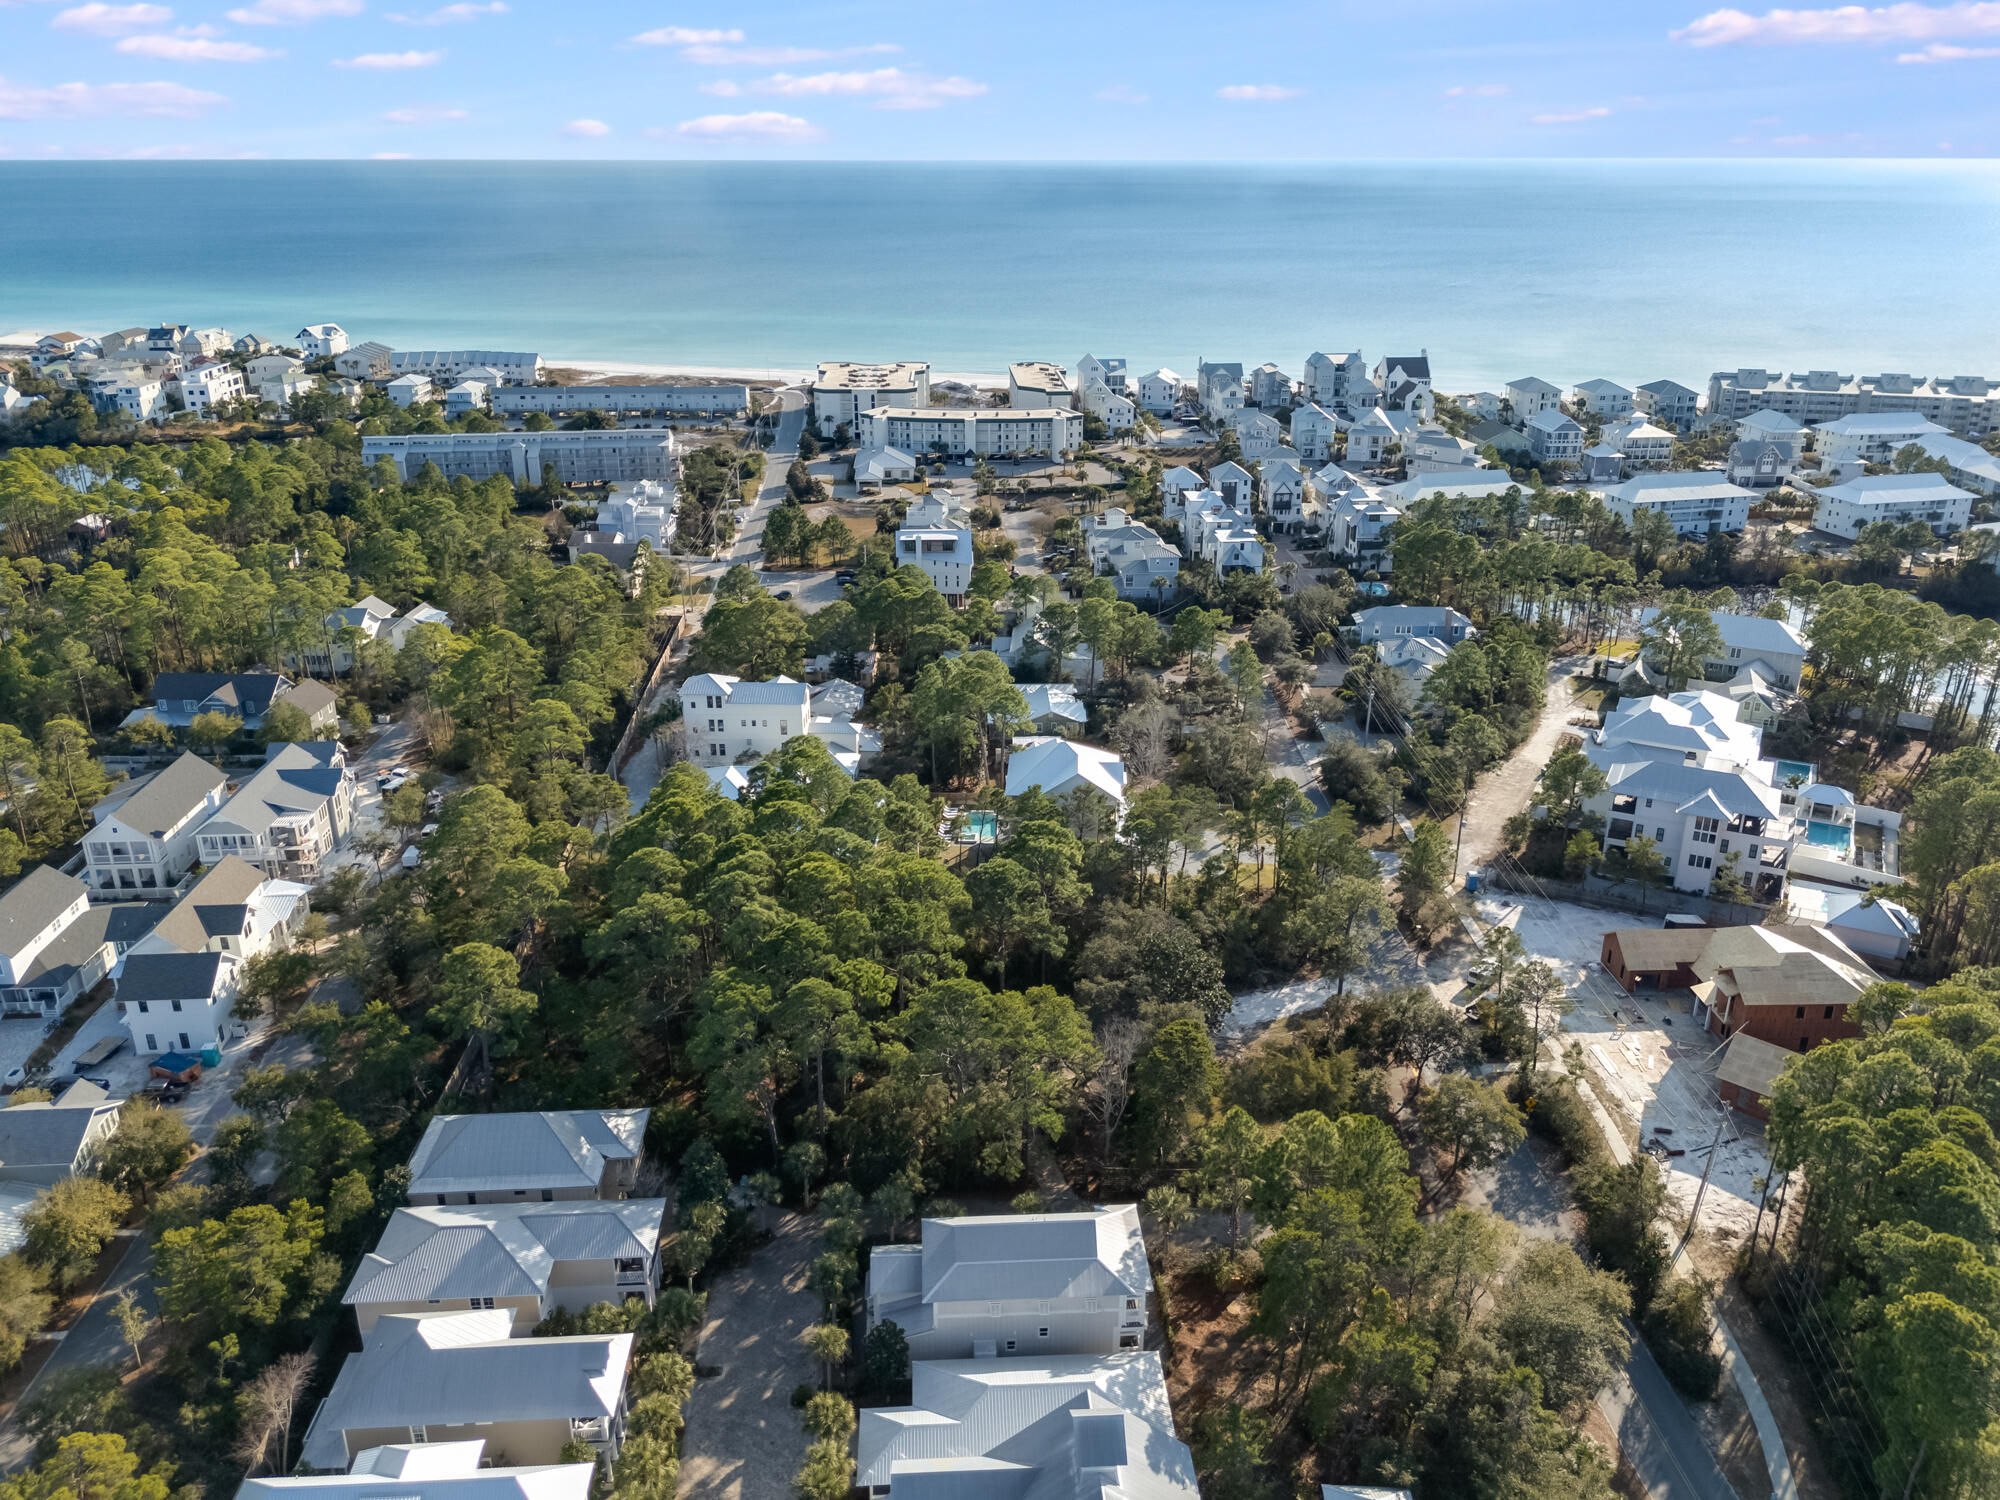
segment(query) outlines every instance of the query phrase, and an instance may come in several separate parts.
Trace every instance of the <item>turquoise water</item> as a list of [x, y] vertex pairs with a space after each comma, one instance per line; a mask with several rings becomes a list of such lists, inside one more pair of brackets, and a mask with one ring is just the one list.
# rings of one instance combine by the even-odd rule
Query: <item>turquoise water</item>
[[824, 358], [928, 358], [938, 371], [996, 371], [1013, 359], [1115, 355], [1192, 374], [1196, 357], [1278, 363], [1297, 375], [1312, 349], [1429, 354], [1445, 389], [1489, 387], [1531, 371], [1566, 384], [1600, 374], [1629, 384], [1668, 376], [1701, 388], [1711, 370], [1746, 365], [2000, 375], [2000, 299], [1972, 294], [2000, 239], [2000, 168], [1991, 163], [1619, 162], [1178, 165], [300, 162], [0, 163], [0, 328], [104, 330], [168, 319], [282, 336], [324, 319], [395, 346], [531, 348], [556, 356], [750, 368], [805, 368]]
[[976, 844], [992, 843], [997, 841], [998, 825], [997, 814], [991, 811], [974, 811], [967, 814], [965, 823], [964, 842]]
[[1786, 787], [1791, 777], [1796, 776], [1803, 778], [1802, 785], [1811, 783], [1815, 769], [1808, 763], [1791, 760], [1776, 760], [1772, 762], [1775, 769], [1775, 784], [1781, 788]]
[[1848, 827], [1815, 820], [1808, 820], [1806, 827], [1808, 841], [1817, 846], [1845, 851], [1852, 845], [1852, 831]]

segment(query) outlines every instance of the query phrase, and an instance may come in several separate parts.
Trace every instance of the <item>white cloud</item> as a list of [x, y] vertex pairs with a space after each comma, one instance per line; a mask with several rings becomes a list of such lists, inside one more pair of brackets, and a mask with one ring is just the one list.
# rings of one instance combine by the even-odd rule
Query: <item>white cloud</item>
[[788, 97], [875, 96], [878, 108], [907, 110], [935, 108], [948, 99], [976, 97], [987, 92], [987, 85], [961, 77], [934, 78], [891, 67], [867, 71], [831, 72], [801, 76], [779, 73], [751, 85], [758, 92]]
[[744, 33], [737, 29], [698, 29], [675, 26], [666, 26], [638, 34], [631, 39], [634, 44], [653, 46], [693, 46], [706, 44], [735, 43], [743, 41]]
[[834, 49], [789, 47], [730, 47], [704, 44], [687, 46], [680, 54], [683, 60], [707, 66], [788, 66], [855, 56], [894, 53], [902, 50], [896, 44], [878, 43]]
[[172, 10], [157, 4], [116, 5], [101, 3], [88, 3], [59, 12], [50, 23], [53, 29], [83, 32], [101, 36], [109, 36], [166, 24], [172, 17]]
[[1099, 101], [1137, 105], [1150, 102], [1150, 95], [1125, 85], [1112, 85], [1096, 92], [1094, 96]]
[[698, 91], [711, 96], [732, 98], [740, 96], [744, 92], [738, 83], [729, 79], [717, 79], [697, 85]]
[[1233, 102], [1268, 102], [1285, 100], [1299, 96], [1302, 90], [1281, 85], [1231, 85], [1216, 90], [1216, 98]]
[[1506, 95], [1510, 92], [1510, 86], [1504, 84], [1455, 85], [1444, 90], [1445, 97], [1494, 98]]
[[253, 4], [227, 12], [228, 19], [244, 24], [261, 25], [303, 25], [323, 18], [355, 16], [363, 12], [363, 0], [253, 0]]
[[588, 118], [580, 118], [569, 122], [560, 128], [562, 134], [578, 137], [591, 138], [600, 138], [612, 134], [612, 127], [599, 120]]
[[706, 140], [775, 141], [807, 141], [819, 138], [821, 131], [806, 119], [773, 111], [759, 111], [742, 114], [712, 114], [681, 122], [675, 129], [679, 135]]
[[1719, 9], [1697, 19], [1686, 28], [1671, 33], [1671, 38], [1702, 47], [1738, 43], [1766, 44], [1919, 42], [1939, 38], [2000, 33], [2000, 4], [1990, 0], [1962, 0], [1961, 4], [1927, 5], [1907, 1], [1880, 7], [1851, 5], [1828, 9], [1774, 9], [1757, 17], [1738, 9]]
[[411, 50], [397, 53], [376, 53], [362, 54], [350, 59], [334, 59], [331, 64], [336, 67], [381, 70], [413, 69], [432, 66], [441, 61], [445, 54], [442, 50], [426, 51]]
[[2000, 47], [1971, 47], [1941, 43], [1932, 43], [1920, 51], [1899, 54], [1895, 61], [1900, 64], [1928, 64], [1985, 59], [2000, 57]]
[[464, 120], [469, 117], [467, 110], [440, 106], [420, 105], [390, 110], [383, 113], [381, 118], [386, 121], [399, 124], [425, 124]]
[[116, 46], [117, 52], [175, 61], [249, 63], [282, 56], [282, 52], [243, 42], [219, 41], [204, 37], [175, 35], [141, 35], [122, 39]]
[[41, 88], [14, 84], [0, 77], [0, 119], [78, 118], [127, 115], [193, 117], [231, 102], [224, 96], [166, 82], [92, 84], [77, 82]]
[[1554, 125], [1578, 123], [1608, 117], [1613, 113], [1609, 107], [1586, 107], [1573, 110], [1542, 113], [1531, 117], [1532, 123], [1543, 125]]
[[466, 0], [459, 3], [448, 4], [425, 15], [411, 15], [396, 13], [386, 13], [384, 18], [398, 24], [415, 25], [438, 25], [472, 21], [482, 16], [507, 14], [510, 8], [501, 0], [492, 0], [488, 3], [470, 3]]

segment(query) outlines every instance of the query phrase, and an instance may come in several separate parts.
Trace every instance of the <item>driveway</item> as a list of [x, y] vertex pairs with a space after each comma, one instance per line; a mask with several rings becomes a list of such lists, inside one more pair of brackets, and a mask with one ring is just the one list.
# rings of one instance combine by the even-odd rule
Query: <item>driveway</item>
[[1462, 856], [1458, 867], [1459, 871], [1481, 870], [1504, 846], [1504, 826], [1508, 819], [1530, 806], [1538, 776], [1554, 752], [1566, 728], [1573, 706], [1572, 677], [1583, 658], [1562, 658], [1550, 664], [1545, 705], [1535, 730], [1507, 760], [1478, 781], [1465, 809]]
[[749, 1266], [716, 1277], [708, 1291], [707, 1314], [696, 1353], [698, 1377], [687, 1405], [678, 1492], [682, 1500], [791, 1500], [791, 1485], [809, 1445], [789, 1396], [800, 1382], [816, 1381], [817, 1367], [799, 1343], [802, 1332], [820, 1319], [823, 1304], [807, 1285], [807, 1271], [817, 1247], [818, 1221], [794, 1214], [761, 1209], [775, 1238], [753, 1254]]
[[789, 388], [778, 393], [781, 413], [770, 448], [766, 451], [765, 466], [756, 497], [750, 505], [739, 510], [737, 533], [716, 574], [738, 561], [756, 566], [762, 562], [762, 536], [768, 516], [786, 493], [785, 475], [797, 453], [799, 440], [809, 413], [804, 392]]

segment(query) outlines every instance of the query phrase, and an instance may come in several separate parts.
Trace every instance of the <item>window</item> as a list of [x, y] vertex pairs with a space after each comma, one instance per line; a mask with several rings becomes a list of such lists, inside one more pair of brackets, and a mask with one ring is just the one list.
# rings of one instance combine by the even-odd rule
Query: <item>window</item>
[[148, 1033], [144, 1037], [146, 1052], [153, 1053], [159, 1051], [154, 1034]]
[[1823, 1011], [1823, 1019], [1832, 1020], [1835, 1015], [1835, 1007], [1832, 1005], [1826, 1005]]
[[1810, 1050], [1810, 1037], [1802, 1035], [1799, 1042], [1798, 1050], [1802, 1053]]
[[192, 1045], [189, 1034], [183, 1031], [179, 1033], [179, 1045], [184, 1050], [189, 1049]]
[[1712, 844], [1716, 843], [1720, 825], [1719, 818], [1697, 816], [1694, 820], [1695, 827], [1693, 835], [1693, 842], [1703, 844]]
[[1038, 1328], [1038, 1337], [1043, 1338], [1049, 1338], [1051, 1329], [1046, 1326], [1042, 1326]]
[[1015, 1351], [1017, 1347], [1017, 1341], [1012, 1339], [1005, 1340], [1005, 1349], [1010, 1352]]
[[183, 1001], [176, 999], [171, 1002], [171, 1007], [174, 1012], [181, 1012], [183, 1009]]
[[490, 1296], [477, 1296], [469, 1299], [469, 1306], [476, 1310], [492, 1310], [495, 1306], [494, 1298]]

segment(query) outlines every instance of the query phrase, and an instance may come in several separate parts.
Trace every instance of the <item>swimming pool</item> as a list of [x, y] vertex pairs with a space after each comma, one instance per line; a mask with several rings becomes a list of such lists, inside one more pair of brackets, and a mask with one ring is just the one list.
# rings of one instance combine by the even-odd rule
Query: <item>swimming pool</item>
[[963, 837], [964, 841], [971, 844], [997, 843], [998, 822], [996, 813], [992, 811], [972, 811], [966, 814]]
[[1806, 830], [1808, 842], [1817, 846], [1845, 851], [1851, 847], [1852, 831], [1848, 826], [1808, 819]]
[[1801, 785], [1810, 784], [1814, 777], [1814, 769], [1811, 764], [1793, 760], [1774, 760], [1774, 784], [1782, 789], [1788, 786], [1791, 778], [1795, 776], [1801, 778]]

